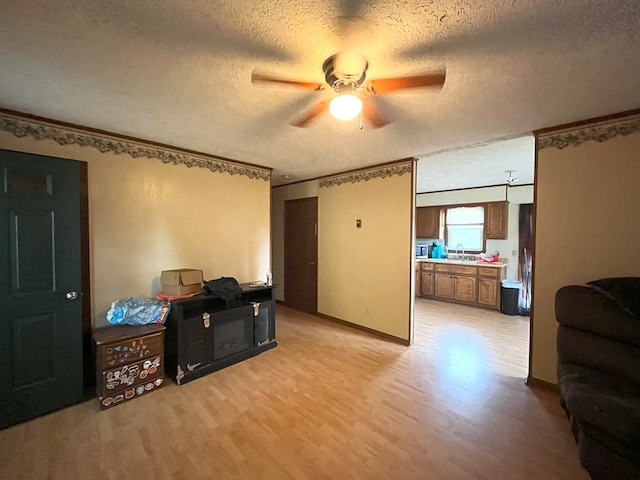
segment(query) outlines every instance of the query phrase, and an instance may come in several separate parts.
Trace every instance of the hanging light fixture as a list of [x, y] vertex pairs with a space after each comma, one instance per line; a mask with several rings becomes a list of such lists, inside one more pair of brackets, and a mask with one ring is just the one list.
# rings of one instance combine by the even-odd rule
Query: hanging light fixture
[[337, 93], [337, 96], [329, 103], [329, 110], [334, 117], [342, 121], [347, 121], [356, 117], [362, 111], [362, 102], [358, 97], [354, 95], [355, 89], [357, 85], [354, 83], [348, 83], [338, 82], [333, 86]]
[[340, 94], [331, 101], [329, 107], [331, 114], [336, 118], [342, 121], [347, 121], [353, 119], [361, 112], [362, 106], [361, 100], [355, 96], [350, 94]]

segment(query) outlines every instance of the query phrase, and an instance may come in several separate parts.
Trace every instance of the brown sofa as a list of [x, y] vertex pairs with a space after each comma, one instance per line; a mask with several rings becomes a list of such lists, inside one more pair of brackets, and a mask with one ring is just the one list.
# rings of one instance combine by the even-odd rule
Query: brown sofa
[[575, 285], [562, 287], [556, 294], [555, 310], [558, 323], [557, 347], [558, 355], [558, 383], [564, 408], [579, 446], [581, 463], [594, 479], [640, 479], [640, 277], [602, 279], [580, 286]]

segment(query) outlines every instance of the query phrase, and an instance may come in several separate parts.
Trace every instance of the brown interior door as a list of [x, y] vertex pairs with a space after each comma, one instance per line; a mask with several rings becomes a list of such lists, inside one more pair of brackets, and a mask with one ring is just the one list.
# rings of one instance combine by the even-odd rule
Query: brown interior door
[[316, 314], [317, 308], [317, 197], [301, 199], [285, 201], [285, 252], [284, 271], [285, 289], [284, 296], [286, 305], [302, 311]]

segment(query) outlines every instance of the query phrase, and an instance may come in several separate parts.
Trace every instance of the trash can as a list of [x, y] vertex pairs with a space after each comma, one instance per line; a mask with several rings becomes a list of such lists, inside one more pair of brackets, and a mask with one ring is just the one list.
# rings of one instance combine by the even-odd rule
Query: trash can
[[519, 315], [519, 310], [518, 301], [522, 286], [522, 282], [515, 280], [510, 280], [506, 279], [502, 280], [501, 293], [501, 300], [500, 309], [501, 313], [509, 315]]

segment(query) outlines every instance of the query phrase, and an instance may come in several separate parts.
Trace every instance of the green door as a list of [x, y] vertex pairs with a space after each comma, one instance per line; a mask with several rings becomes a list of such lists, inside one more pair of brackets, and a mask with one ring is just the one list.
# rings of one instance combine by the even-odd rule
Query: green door
[[83, 400], [82, 311], [80, 208], [80, 162], [0, 150], [0, 353], [0, 429]]

